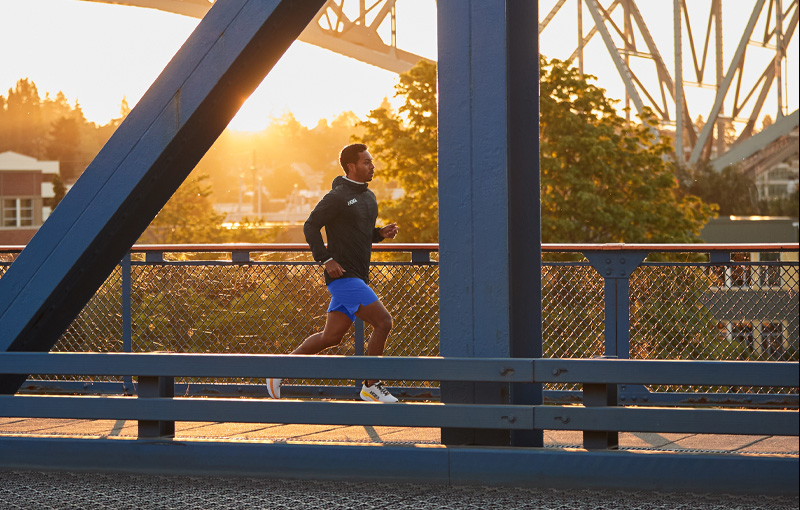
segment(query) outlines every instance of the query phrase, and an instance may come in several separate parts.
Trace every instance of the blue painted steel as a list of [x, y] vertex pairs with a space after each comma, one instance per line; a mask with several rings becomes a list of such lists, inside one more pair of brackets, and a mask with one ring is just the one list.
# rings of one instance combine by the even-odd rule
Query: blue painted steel
[[[800, 405], [798, 394], [760, 394], [744, 393], [732, 394], [726, 393], [652, 392], [626, 389], [625, 385], [619, 385], [619, 404], [681, 406], [686, 405], [696, 407], [716, 407], [733, 405], [745, 408], [766, 408], [797, 409]], [[83, 381], [46, 381], [27, 381], [19, 390], [20, 394], [118, 395], [132, 393], [133, 386], [119, 383], [89, 380]], [[202, 383], [175, 383], [175, 394], [191, 397], [264, 397], [267, 393], [266, 385], [259, 384]], [[326, 398], [339, 400], [358, 399], [358, 392], [349, 386], [290, 385], [282, 387], [282, 394], [289, 398]], [[439, 387], [414, 387], [400, 386], [389, 388], [391, 392], [403, 401], [440, 401]], [[543, 394], [545, 404], [581, 404], [582, 392], [578, 390], [544, 390]], [[643, 386], [633, 385], [638, 388]]]
[[335, 379], [340, 378], [384, 378], [388, 380], [421, 380], [519, 382], [533, 382], [533, 359], [494, 359], [415, 357], [381, 357], [266, 355], [211, 354], [101, 353], [0, 353], [0, 373], [18, 374], [31, 373], [103, 375], [134, 375], [145, 376], [257, 378], [274, 377]]
[[[89, 397], [75, 396], [0, 396], [0, 417], [136, 420], [154, 422], [192, 421], [217, 422], [318, 424], [501, 429], [512, 430], [550, 429], [554, 430], [607, 431], [797, 436], [800, 425], [800, 414], [796, 411], [723, 409], [695, 409], [615, 407], [546, 406], [416, 403], [401, 403], [390, 406], [364, 402], [279, 400], [265, 399]], [[164, 391], [159, 383], [158, 392]]]
[[71, 439], [2, 437], [0, 441], [0, 467], [17, 470], [57, 470], [175, 475], [256, 477], [290, 479], [359, 481], [487, 486], [507, 486], [549, 489], [616, 489], [731, 494], [797, 495], [800, 466], [796, 457], [658, 453], [646, 454], [623, 452], [576, 452], [531, 448], [470, 448], [466, 447], [310, 444], [192, 441], [140, 441], [120, 439]]
[[629, 317], [630, 313], [629, 288], [629, 280], [630, 276], [646, 257], [649, 252], [639, 250], [635, 251], [624, 251], [611, 253], [602, 251], [587, 251], [583, 253], [593, 266], [604, 279], [605, 319], [605, 356], [614, 357], [625, 359], [629, 358]]
[[[539, 358], [543, 355], [542, 338], [541, 229], [539, 145], [539, 99], [538, 32], [530, 29], [530, 21], [538, 18], [538, 3], [527, 0], [508, 0], [506, 6], [508, 69], [507, 97], [508, 109], [508, 236], [509, 250], [508, 254], [510, 297], [510, 351], [512, 357]], [[511, 402], [515, 404], [539, 405], [543, 403], [542, 384], [513, 384]], [[512, 431], [511, 444], [517, 446], [543, 446], [543, 433], [539, 430], [522, 432]]]
[[723, 409], [693, 409], [622, 407], [538, 406], [535, 412], [535, 423], [537, 427], [556, 430], [615, 431], [669, 433], [684, 433], [797, 436], [800, 428], [800, 414], [796, 411]]
[[[127, 253], [123, 258], [120, 267], [122, 274], [122, 287], [121, 291], [122, 297], [122, 338], [123, 342], [122, 351], [128, 353], [132, 352], [132, 311], [131, 294], [132, 290], [131, 269], [131, 254]], [[123, 386], [126, 393], [131, 393], [133, 390], [133, 381], [131, 376], [125, 376], [123, 379]]]
[[354, 345], [355, 355], [359, 356], [364, 355], [365, 335], [365, 327], [364, 323], [360, 318], [356, 318], [354, 322]]
[[795, 386], [800, 378], [800, 365], [796, 362], [707, 361], [674, 360], [557, 359], [538, 359], [534, 361], [534, 379], [539, 382], [578, 383], [590, 383], [594, 384], [615, 383], [681, 385], [698, 385], [783, 386], [790, 387]]
[[273, 423], [421, 427], [462, 427], [496, 429], [532, 429], [534, 424], [534, 406], [415, 403], [399, 403], [390, 405], [368, 402], [314, 401], [259, 399], [181, 398], [90, 397], [76, 396], [15, 396], [0, 395], [0, 417], [60, 418], [83, 419], [142, 420], [152, 422], [199, 421], [255, 423]]
[[[322, 6], [323, 0], [290, 1], [230, 0], [216, 3], [153, 85], [108, 142], [69, 193], [0, 280], [0, 351], [47, 351], [104, 280], [225, 127], [241, 105]], [[0, 375], [0, 393], [14, 393], [24, 381], [24, 377]]]
[[[438, 3], [439, 77], [439, 193], [441, 259], [448, 262], [440, 266], [440, 349], [443, 356], [476, 357], [518, 356], [541, 351], [540, 316], [540, 234], [538, 209], [537, 80], [536, 33], [530, 31], [529, 20], [535, 18], [536, 2], [442, 0]], [[510, 402], [510, 387], [493, 384], [442, 384], [442, 400], [448, 402]], [[444, 440], [451, 443], [509, 444], [509, 437], [452, 437], [444, 430]], [[517, 389], [518, 399], [538, 401], [542, 392], [535, 387]]]

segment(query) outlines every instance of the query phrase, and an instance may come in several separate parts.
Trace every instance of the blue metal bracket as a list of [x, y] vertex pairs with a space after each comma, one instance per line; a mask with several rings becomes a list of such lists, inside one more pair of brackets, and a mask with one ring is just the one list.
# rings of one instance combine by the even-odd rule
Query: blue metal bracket
[[[324, 0], [228, 0], [214, 5], [173, 59], [16, 260], [0, 281], [0, 351], [48, 351], [227, 125], [239, 108], [324, 4]], [[0, 394], [14, 393], [25, 381], [25, 375], [0, 375]]]
[[605, 356], [616, 357], [625, 359], [629, 358], [629, 277], [633, 272], [644, 260], [649, 252], [643, 251], [622, 251], [618, 252], [588, 251], [583, 254], [604, 279], [605, 303]]

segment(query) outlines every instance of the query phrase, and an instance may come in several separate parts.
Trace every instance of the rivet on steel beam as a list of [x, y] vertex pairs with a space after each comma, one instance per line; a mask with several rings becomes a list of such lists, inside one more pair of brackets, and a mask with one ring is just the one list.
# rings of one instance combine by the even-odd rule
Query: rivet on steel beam
[[626, 261], [625, 258], [620, 258], [620, 262], [621, 264], [625, 264]]
[[505, 376], [513, 373], [515, 369], [507, 367], [504, 367], [500, 369], [499, 373], [501, 376]]
[[513, 423], [516, 421], [516, 417], [513, 415], [509, 415], [511, 416], [503, 416], [500, 418], [509, 422], [509, 423]]
[[553, 419], [556, 420], [560, 421], [564, 424], [566, 424], [570, 422], [570, 417], [568, 416], [563, 416], [565, 417], [559, 416], [557, 416]]

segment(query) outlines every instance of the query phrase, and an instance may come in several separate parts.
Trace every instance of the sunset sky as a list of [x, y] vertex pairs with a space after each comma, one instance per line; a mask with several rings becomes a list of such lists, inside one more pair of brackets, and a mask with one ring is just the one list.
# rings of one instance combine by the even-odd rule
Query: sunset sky
[[[118, 116], [123, 95], [133, 107], [198, 23], [197, 19], [155, 10], [74, 0], [0, 0], [0, 94], [5, 95], [18, 79], [28, 77], [36, 84], [42, 97], [48, 92], [53, 96], [61, 89], [72, 104], [77, 98], [89, 120], [101, 123]], [[296, 41], [231, 123], [231, 128], [241, 130], [261, 130], [268, 124], [270, 118], [291, 110], [302, 124], [314, 126], [320, 118], [330, 119], [344, 111], [352, 111], [363, 118], [369, 111], [378, 107], [384, 97], [393, 95], [398, 75], [306, 43]], [[432, 59], [436, 58], [435, 0], [414, 0], [416, 9], [422, 16], [413, 23], [406, 23], [412, 30], [398, 33], [398, 41], [405, 49]], [[414, 14], [409, 9], [398, 9], [398, 18]]]
[[[72, 0], [0, 0], [0, 94], [4, 95], [21, 78], [29, 78], [38, 86], [41, 96], [63, 91], [72, 104], [77, 99], [89, 120], [102, 124], [119, 115], [120, 102], [124, 96], [131, 106], [135, 104], [195, 27], [200, 20], [155, 10]], [[398, 75], [305, 43], [296, 41], [231, 123], [231, 128], [238, 130], [262, 130], [272, 117], [291, 110], [302, 124], [312, 127], [321, 118], [330, 119], [344, 111], [353, 111], [361, 118], [393, 94]], [[436, 25], [435, 0], [401, 0], [398, 4], [398, 46], [431, 59], [436, 59]], [[565, 8], [541, 36], [541, 52], [550, 57], [566, 58], [575, 46], [575, 16]], [[657, 43], [664, 43], [663, 58], [672, 72], [672, 1], [647, 1], [639, 4]], [[596, 36], [589, 45], [587, 72], [598, 76], [600, 85], [614, 98], [622, 99], [624, 90], [600, 38]], [[752, 7], [751, 1], [735, 0], [748, 6], [739, 12], [728, 9], [724, 12], [725, 70]], [[795, 37], [789, 60], [787, 100], [789, 113], [797, 108], [797, 41]], [[696, 40], [705, 28], [709, 0], [692, 0], [690, 9], [697, 8], [699, 15], [693, 20]], [[713, 96], [713, 90], [697, 88], [686, 92], [709, 105], [706, 109], [694, 108], [693, 116], [708, 114]], [[769, 50], [748, 47], [748, 63], [772, 57]], [[540, 0], [540, 17], [548, 11], [555, 0]], [[691, 63], [685, 55], [684, 72], [687, 81]], [[588, 32], [590, 17], [584, 13], [584, 30]], [[773, 111], [776, 99], [769, 98], [766, 102]], [[751, 67], [761, 73], [764, 65]], [[714, 73], [712, 60], [707, 75]], [[748, 74], [745, 81], [758, 78]], [[636, 71], [647, 77], [647, 70]]]

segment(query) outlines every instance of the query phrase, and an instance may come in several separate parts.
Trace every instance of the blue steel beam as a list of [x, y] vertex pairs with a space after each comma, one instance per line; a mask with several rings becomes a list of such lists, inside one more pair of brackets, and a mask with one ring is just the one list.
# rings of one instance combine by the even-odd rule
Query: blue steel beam
[[[227, 125], [243, 103], [322, 6], [323, 0], [219, 0], [87, 169], [73, 188], [0, 280], [0, 351], [48, 351], [102, 283]], [[0, 375], [0, 393], [14, 393], [25, 380], [25, 375]]]
[[[442, 0], [438, 2], [439, 72], [439, 184], [441, 259], [448, 262], [440, 266], [440, 353], [447, 357], [485, 357], [538, 356], [541, 351], [540, 243], [538, 137], [538, 60], [537, 33], [529, 29], [535, 22], [538, 2], [523, 0]], [[534, 403], [540, 402], [541, 390], [534, 387], [515, 387], [513, 396], [508, 385], [492, 383], [442, 383], [442, 401], [451, 402], [503, 403], [519, 399]], [[498, 433], [471, 435], [443, 430], [443, 441], [452, 444], [510, 444], [511, 436]], [[540, 443], [540, 437], [515, 440]]]
[[[0, 464], [4, 469], [136, 473], [171, 475], [257, 477], [290, 479], [417, 483], [480, 486], [510, 486], [549, 489], [598, 489], [645, 490], [729, 494], [743, 493], [798, 496], [798, 457], [666, 453], [558, 451], [548, 449], [470, 448], [446, 447], [437, 445], [415, 446], [317, 444], [295, 444], [256, 442], [223, 442], [203, 440], [143, 441], [112, 439], [90, 439], [2, 437], [0, 441]], [[347, 459], [347, 469], [342, 469], [342, 459]]]

